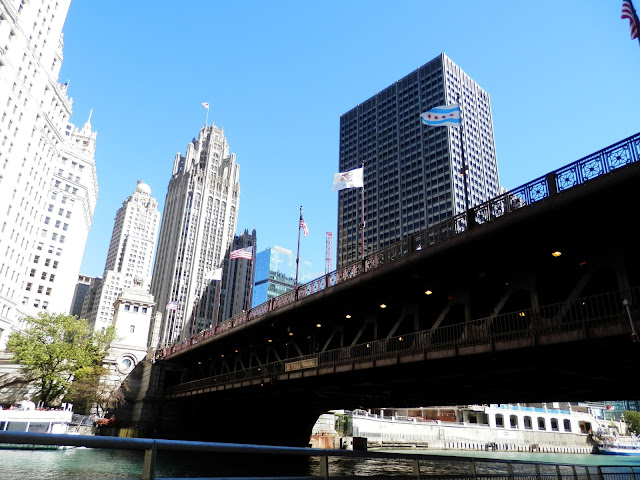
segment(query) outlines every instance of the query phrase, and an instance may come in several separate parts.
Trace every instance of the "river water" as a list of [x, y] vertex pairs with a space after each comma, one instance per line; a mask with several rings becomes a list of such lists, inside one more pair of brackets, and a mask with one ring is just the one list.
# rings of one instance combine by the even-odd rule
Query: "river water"
[[[0, 450], [0, 480], [104, 480], [141, 479], [143, 452], [79, 448], [72, 448], [64, 450]], [[318, 458], [261, 455], [250, 458], [244, 456], [159, 452], [156, 473], [156, 477], [218, 477], [231, 476], [318, 475]], [[425, 474], [434, 473], [466, 473], [466, 465], [459, 465], [446, 458], [451, 456], [549, 462], [564, 464], [634, 466], [640, 466], [640, 457], [629, 457], [580, 454], [554, 454], [511, 452], [486, 452], [447, 450], [385, 450], [385, 452], [419, 453], [440, 456], [440, 461], [421, 462], [421, 472]], [[330, 459], [329, 469], [330, 475], [406, 475], [412, 472], [411, 464], [407, 461], [391, 461], [387, 459], [360, 459], [338, 457]], [[484, 463], [487, 468], [502, 468]]]

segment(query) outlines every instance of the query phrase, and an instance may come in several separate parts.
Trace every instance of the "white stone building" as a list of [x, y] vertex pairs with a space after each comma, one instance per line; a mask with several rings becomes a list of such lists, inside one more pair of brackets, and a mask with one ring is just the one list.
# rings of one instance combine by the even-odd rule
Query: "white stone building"
[[[232, 243], [236, 227], [240, 195], [239, 170], [234, 153], [229, 154], [229, 147], [223, 130], [212, 125], [201, 128], [198, 138], [189, 143], [185, 156], [176, 155], [166, 198], [151, 287], [157, 305], [155, 323], [151, 343], [154, 347], [167, 345], [190, 336], [213, 324], [217, 308], [214, 288], [207, 288], [212, 281], [204, 278], [222, 264], [224, 257]], [[177, 305], [175, 310], [165, 308], [169, 304]]]
[[135, 284], [119, 294], [114, 304], [113, 324], [115, 328], [116, 339], [111, 343], [108, 353], [104, 360], [103, 364], [109, 371], [108, 377], [102, 380], [116, 388], [124, 381], [138, 363], [144, 359], [148, 351], [147, 344], [152, 315], [155, 304], [153, 297], [148, 291], [148, 287], [144, 287], [142, 278], [136, 278]]
[[92, 282], [89, 293], [85, 295], [81, 316], [87, 319], [93, 330], [103, 330], [112, 323], [114, 314], [114, 304], [119, 294], [134, 287], [134, 278], [139, 280], [142, 289], [148, 293], [150, 287], [152, 264], [160, 221], [160, 214], [157, 200], [151, 196], [151, 187], [139, 180], [135, 191], [123, 204], [116, 214], [104, 272], [101, 282]]
[[98, 191], [94, 160], [96, 133], [92, 131], [90, 120], [80, 130], [69, 124], [72, 102], [67, 96], [67, 84], [57, 83], [63, 56], [62, 30], [71, 0], [15, 1], [0, 0], [0, 351], [4, 347], [10, 331], [20, 327], [20, 318], [46, 311], [65, 313], [69, 311], [89, 228], [91, 224]]

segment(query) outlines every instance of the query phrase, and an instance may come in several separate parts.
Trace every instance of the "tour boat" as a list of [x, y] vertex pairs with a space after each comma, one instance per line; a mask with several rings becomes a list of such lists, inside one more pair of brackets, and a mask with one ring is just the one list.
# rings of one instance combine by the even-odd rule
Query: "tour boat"
[[640, 456], [640, 439], [637, 437], [622, 437], [606, 436], [597, 444], [599, 453], [604, 454], [611, 455]]
[[[50, 410], [36, 409], [33, 402], [23, 402], [19, 408], [0, 409], [0, 432], [5, 431], [20, 432], [39, 433], [62, 434], [67, 433], [68, 427], [72, 420], [73, 412], [71, 408], [67, 408], [56, 410]], [[3, 444], [0, 443], [0, 448], [60, 448], [57, 446], [35, 445]]]

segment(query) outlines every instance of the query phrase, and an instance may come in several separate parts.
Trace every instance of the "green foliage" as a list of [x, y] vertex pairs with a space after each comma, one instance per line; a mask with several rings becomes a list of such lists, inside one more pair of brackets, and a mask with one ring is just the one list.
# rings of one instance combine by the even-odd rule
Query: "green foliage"
[[98, 416], [102, 416], [110, 409], [115, 407], [125, 399], [125, 393], [129, 390], [127, 380], [121, 383], [108, 380], [108, 369], [100, 365], [80, 368], [76, 373], [73, 382], [69, 388], [66, 398], [82, 410], [87, 410], [90, 408], [95, 408], [95, 412]]
[[624, 418], [629, 427], [629, 430], [637, 434], [640, 433], [640, 412], [634, 411], [624, 411]]
[[13, 361], [22, 366], [22, 370], [38, 384], [38, 392], [36, 400], [40, 400], [47, 406], [66, 393], [75, 375], [87, 368], [91, 369], [101, 365], [110, 344], [114, 337], [114, 330], [112, 326], [103, 333], [94, 333], [90, 331], [87, 321], [70, 315], [41, 313], [36, 317], [26, 317], [27, 328], [22, 332], [15, 332], [10, 335], [6, 349], [14, 354]]

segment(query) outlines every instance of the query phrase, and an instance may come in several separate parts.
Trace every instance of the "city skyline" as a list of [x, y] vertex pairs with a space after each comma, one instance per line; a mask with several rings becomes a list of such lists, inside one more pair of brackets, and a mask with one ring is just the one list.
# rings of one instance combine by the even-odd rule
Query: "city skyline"
[[[301, 256], [311, 259], [316, 274], [323, 273], [326, 230], [336, 234], [337, 193], [331, 191], [332, 175], [338, 171], [339, 116], [443, 51], [491, 96], [500, 183], [508, 190], [630, 135], [639, 130], [633, 114], [640, 106], [639, 96], [625, 93], [640, 71], [640, 52], [636, 41], [630, 41], [628, 22], [620, 18], [620, 4], [550, 3], [523, 5], [500, 1], [489, 8], [468, 2], [454, 5], [410, 2], [398, 10], [391, 5], [356, 2], [345, 5], [330, 2], [322, 7], [285, 2], [272, 6], [260, 5], [242, 6], [194, 4], [200, 19], [177, 38], [163, 33], [192, 21], [194, 8], [177, 11], [162, 1], [152, 11], [129, 5], [126, 18], [121, 17], [122, 2], [100, 5], [72, 2], [65, 28], [65, 59], [59, 81], [70, 81], [69, 94], [74, 100], [72, 122], [81, 125], [93, 106], [92, 126], [98, 132], [96, 161], [100, 194], [80, 274], [100, 276], [108, 245], [111, 216], [130, 182], [140, 179], [151, 186], [162, 205], [174, 154], [182, 150], [185, 138], [195, 137], [207, 118], [201, 102], [210, 103], [208, 122], [224, 128], [242, 166], [242, 192], [236, 233], [255, 228], [260, 238], [257, 249], [276, 244], [295, 249], [300, 204], [311, 235], [301, 241]], [[273, 187], [288, 192], [266, 205], [261, 200]], [[228, 22], [224, 30], [209, 29], [218, 16]], [[615, 122], [595, 122], [595, 114], [604, 111]], [[198, 75], [189, 75], [187, 65], [197, 58]]]

